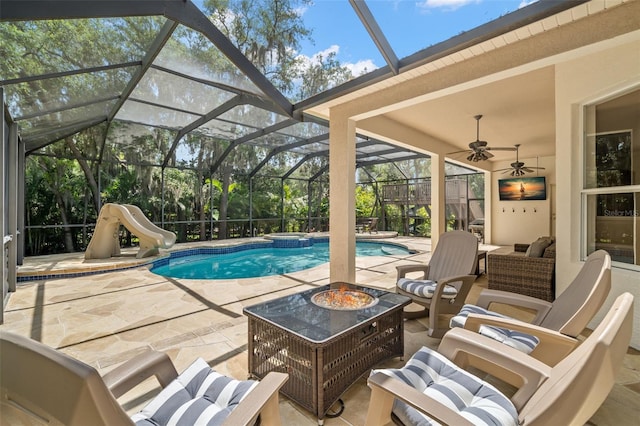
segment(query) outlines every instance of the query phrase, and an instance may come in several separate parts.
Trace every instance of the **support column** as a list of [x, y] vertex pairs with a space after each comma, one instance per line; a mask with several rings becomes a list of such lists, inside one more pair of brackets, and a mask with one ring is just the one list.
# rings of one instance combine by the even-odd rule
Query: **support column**
[[[161, 227], [166, 229], [165, 220], [165, 203], [166, 205], [165, 198], [165, 169], [163, 166], [161, 169], [161, 219], [160, 224], [161, 222]], [[96, 213], [99, 214], [99, 212]]]
[[[3, 240], [2, 249], [0, 253], [0, 286], [2, 290], [2, 297], [0, 300], [0, 324], [4, 323], [4, 308], [6, 299], [8, 292], [8, 271], [6, 267], [7, 263], [7, 251], [5, 248], [10, 242], [7, 232], [7, 224], [5, 220], [6, 214], [6, 208], [8, 201], [5, 191], [5, 179], [7, 167], [7, 159], [4, 154], [7, 152], [8, 138], [6, 121], [4, 114], [1, 121], [0, 134], [1, 147], [0, 152], [0, 199], [2, 202], [0, 205], [0, 231], [2, 231], [2, 236]], [[4, 97], [3, 88], [0, 86], [0, 108], [4, 112]]]
[[18, 213], [18, 143], [18, 124], [12, 123], [9, 129], [9, 140], [7, 164], [7, 187], [8, 191], [5, 195], [5, 199], [8, 199], [8, 209], [6, 217], [8, 221], [8, 233], [12, 236], [12, 240], [8, 247], [8, 288], [9, 292], [15, 292], [17, 285], [17, 265], [18, 221], [17, 217]]
[[488, 171], [484, 171], [484, 217], [483, 240], [484, 244], [492, 244], [492, 223], [493, 219], [492, 214], [493, 210], [492, 187], [493, 183], [492, 172]]
[[281, 225], [280, 226], [280, 232], [286, 232], [285, 226], [284, 207], [284, 179], [281, 179], [280, 210]]
[[[249, 227], [250, 235], [251, 237], [255, 237], [253, 220], [253, 177], [249, 177]], [[210, 179], [210, 183], [211, 181], [213, 179]], [[211, 199], [213, 198], [211, 194]], [[212, 192], [209, 193], [213, 194]]]
[[210, 201], [210, 209], [209, 220], [210, 234], [209, 241], [214, 240], [214, 235], [215, 223], [213, 215], [214, 209], [213, 185], [213, 177], [210, 173], [209, 177], [209, 181]]
[[307, 227], [306, 232], [311, 232], [312, 224], [312, 195], [311, 184], [310, 180], [307, 180]]
[[[4, 323], [4, 307], [5, 299], [9, 290], [7, 280], [8, 272], [6, 268], [5, 245], [6, 245], [4, 228], [5, 226], [4, 179], [6, 172], [6, 161], [4, 157], [5, 149], [7, 145], [7, 138], [9, 137], [6, 133], [7, 128], [5, 118], [3, 115], [1, 122], [2, 126], [0, 128], [0, 200], [3, 204], [0, 204], [0, 229], [2, 232], [2, 252], [0, 268], [0, 288], [2, 291], [2, 296], [0, 299], [0, 324]], [[0, 87], [0, 107], [2, 107], [2, 111], [4, 111], [4, 92], [2, 87]]]
[[335, 116], [332, 110], [330, 121], [330, 154], [329, 158], [330, 200], [330, 281], [335, 282], [339, 281], [351, 283], [355, 283], [355, 136], [355, 123], [344, 116]]
[[431, 250], [433, 251], [438, 243], [439, 237], [446, 230], [445, 199], [445, 161], [443, 155], [433, 154], [431, 156]]
[[19, 140], [18, 147], [17, 188], [18, 186], [17, 201], [17, 265], [23, 265], [25, 249], [25, 240], [26, 236], [25, 227], [25, 193], [26, 163], [25, 144]]

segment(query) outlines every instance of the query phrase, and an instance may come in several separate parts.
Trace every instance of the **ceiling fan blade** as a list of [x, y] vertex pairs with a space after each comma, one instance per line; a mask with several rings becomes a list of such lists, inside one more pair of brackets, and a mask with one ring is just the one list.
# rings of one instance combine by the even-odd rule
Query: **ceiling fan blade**
[[535, 171], [530, 168], [526, 167], [522, 167], [522, 170], [528, 173], [532, 173]]
[[516, 149], [517, 148], [509, 147], [487, 147], [484, 149], [488, 150], [497, 151], [497, 150], [506, 151], [515, 151]]
[[494, 157], [490, 150], [495, 150], [512, 151], [517, 150], [517, 147], [488, 147], [488, 141], [480, 140], [479, 135], [479, 121], [482, 117], [482, 115], [475, 115], [477, 129], [476, 136], [476, 141], [469, 143], [469, 150], [454, 151], [447, 154], [448, 155], [453, 155], [461, 153], [468, 153], [467, 158], [466, 156], [467, 161], [475, 162], [484, 161]]

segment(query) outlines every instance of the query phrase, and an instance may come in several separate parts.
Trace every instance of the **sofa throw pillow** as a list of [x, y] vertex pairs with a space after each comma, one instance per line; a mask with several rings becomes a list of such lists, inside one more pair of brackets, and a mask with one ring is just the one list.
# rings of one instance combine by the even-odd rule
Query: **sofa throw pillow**
[[550, 246], [553, 242], [553, 239], [549, 237], [540, 237], [534, 242], [530, 245], [525, 254], [525, 256], [538, 258], [542, 256], [546, 248]]
[[554, 242], [545, 249], [542, 257], [545, 258], [550, 258], [555, 259], [556, 251], [556, 243]]

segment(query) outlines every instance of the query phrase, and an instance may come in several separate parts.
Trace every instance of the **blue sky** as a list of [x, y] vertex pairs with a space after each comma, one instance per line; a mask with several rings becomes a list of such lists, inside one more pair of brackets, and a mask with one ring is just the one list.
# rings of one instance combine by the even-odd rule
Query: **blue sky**
[[[532, 3], [530, 0], [368, 0], [366, 3], [398, 57], [402, 58], [437, 43]], [[347, 0], [315, 0], [313, 5], [300, 11], [307, 26], [313, 30], [314, 45], [308, 42], [304, 43], [301, 54], [310, 58], [319, 52], [335, 51], [340, 62], [351, 66], [357, 75], [365, 66], [369, 69], [385, 65], [384, 61]]]
[[[432, 45], [443, 41], [532, 3], [538, 0], [366, 0], [366, 3], [399, 60]], [[355, 76], [386, 65], [385, 61], [347, 0], [313, 0], [313, 4], [299, 8], [298, 12], [303, 19], [307, 28], [311, 30], [313, 41], [303, 41], [299, 57], [309, 62], [315, 62], [314, 58], [334, 51], [340, 63], [350, 68]], [[196, 5], [201, 6], [204, 0], [192, 0]]]

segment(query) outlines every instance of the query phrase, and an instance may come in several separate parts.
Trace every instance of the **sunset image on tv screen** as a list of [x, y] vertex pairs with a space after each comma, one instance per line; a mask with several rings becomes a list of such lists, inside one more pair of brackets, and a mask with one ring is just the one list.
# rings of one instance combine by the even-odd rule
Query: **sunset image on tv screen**
[[544, 177], [531, 177], [527, 178], [523, 177], [518, 178], [502, 179], [498, 181], [499, 185], [499, 197], [501, 201], [535, 200], [546, 200], [546, 186]]

